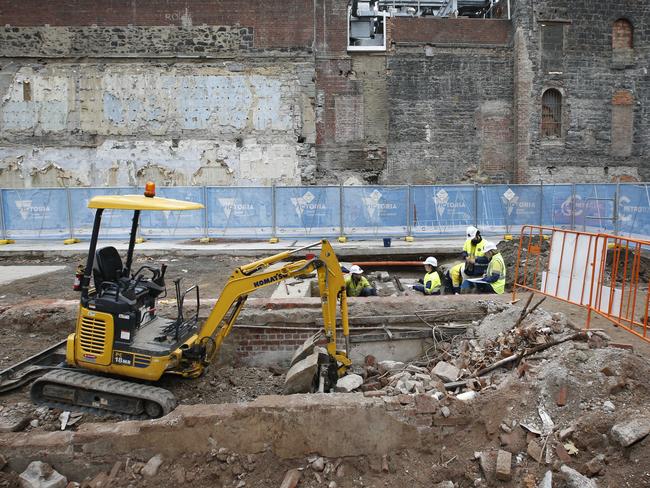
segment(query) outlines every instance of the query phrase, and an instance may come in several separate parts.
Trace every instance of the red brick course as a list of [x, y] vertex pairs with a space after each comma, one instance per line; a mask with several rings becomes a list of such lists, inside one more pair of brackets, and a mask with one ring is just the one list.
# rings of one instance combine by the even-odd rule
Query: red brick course
[[397, 17], [390, 20], [391, 41], [397, 43], [415, 43], [450, 44], [457, 43], [464, 44], [505, 45], [509, 43], [511, 32], [511, 22], [507, 20], [493, 19], [468, 19], [464, 18], [450, 19], [414, 18]]

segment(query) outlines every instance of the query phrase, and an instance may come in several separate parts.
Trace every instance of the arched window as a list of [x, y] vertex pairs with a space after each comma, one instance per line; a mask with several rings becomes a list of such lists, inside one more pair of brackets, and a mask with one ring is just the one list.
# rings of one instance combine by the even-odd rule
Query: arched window
[[633, 28], [631, 23], [625, 19], [619, 19], [614, 22], [612, 32], [612, 50], [624, 50], [633, 48]]
[[549, 139], [560, 138], [562, 129], [562, 95], [557, 89], [548, 89], [543, 93], [542, 100], [542, 121], [541, 126], [542, 138]]

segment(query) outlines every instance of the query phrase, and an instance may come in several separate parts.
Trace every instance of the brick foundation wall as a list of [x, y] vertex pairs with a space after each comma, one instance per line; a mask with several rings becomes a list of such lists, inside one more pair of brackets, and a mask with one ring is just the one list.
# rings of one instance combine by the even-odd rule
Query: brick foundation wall
[[286, 328], [279, 329], [271, 327], [247, 328], [249, 327], [235, 327], [233, 334], [229, 339], [235, 346], [236, 359], [246, 362], [262, 353], [277, 352], [290, 358], [297, 348], [304, 343], [303, 342], [319, 330], [315, 327], [313, 331], [297, 330], [294, 333]]

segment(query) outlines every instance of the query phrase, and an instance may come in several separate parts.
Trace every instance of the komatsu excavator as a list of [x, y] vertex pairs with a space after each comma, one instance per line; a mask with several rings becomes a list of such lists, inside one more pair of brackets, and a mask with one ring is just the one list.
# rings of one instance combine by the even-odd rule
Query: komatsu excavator
[[[302, 346], [292, 362], [294, 368], [309, 354], [318, 354], [319, 369], [314, 378], [313, 390], [329, 391], [350, 365], [347, 306], [344, 280], [338, 260], [330, 244], [326, 240], [298, 249], [282, 252], [237, 268], [231, 275], [207, 320], [201, 324], [199, 320], [199, 288], [196, 284], [182, 292], [179, 280], [174, 280], [178, 315], [173, 319], [157, 315], [157, 298], [166, 292], [165, 278], [166, 266], [142, 266], [134, 272], [132, 266], [140, 213], [144, 211], [188, 211], [204, 208], [199, 203], [155, 197], [155, 184], [146, 184], [144, 195], [96, 196], [89, 201], [88, 208], [96, 209], [86, 266], [78, 275], [81, 297], [75, 330], [66, 340], [66, 368], [52, 370], [34, 382], [31, 389], [32, 400], [36, 403], [67, 409], [76, 408], [99, 412], [112, 412], [132, 418], [157, 418], [175, 409], [176, 399], [168, 390], [147, 383], [159, 380], [163, 374], [191, 378], [199, 377], [216, 357], [224, 340], [229, 334], [249, 294], [263, 287], [275, 285], [280, 281], [317, 272], [322, 306], [324, 329]], [[114, 247], [98, 247], [102, 215], [106, 209], [134, 211], [125, 264]], [[185, 297], [196, 295], [197, 312], [186, 318], [183, 312]], [[336, 332], [337, 308], [346, 344], [345, 352], [337, 349]], [[320, 245], [320, 256], [310, 255], [292, 262], [285, 261], [293, 255]], [[313, 352], [316, 342], [325, 347], [326, 353]]]

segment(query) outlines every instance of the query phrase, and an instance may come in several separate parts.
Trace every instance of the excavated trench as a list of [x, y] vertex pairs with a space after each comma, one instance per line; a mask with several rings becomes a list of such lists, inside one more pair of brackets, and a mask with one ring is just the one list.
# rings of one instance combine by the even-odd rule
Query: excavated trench
[[[14, 433], [0, 433], [0, 453], [7, 464], [0, 472], [0, 483], [17, 487], [17, 476], [33, 461], [46, 462], [70, 481], [89, 481], [88, 486], [177, 486], [191, 483], [197, 486], [279, 486], [293, 471], [300, 479], [299, 487], [432, 486], [449, 480], [457, 486], [535, 486], [550, 469], [562, 488], [569, 478], [558, 468], [565, 463], [585, 474], [590, 465], [606, 486], [639, 486], [649, 467], [645, 454], [648, 440], [622, 450], [610, 433], [613, 425], [633, 418], [638, 406], [650, 404], [650, 393], [644, 381], [650, 372], [647, 363], [629, 351], [608, 347], [601, 341], [570, 341], [530, 359], [524, 369], [497, 372], [474, 386], [481, 391], [473, 401], [463, 401], [453, 390], [439, 397], [421, 393], [400, 394], [389, 383], [381, 392], [278, 395], [290, 351], [278, 346], [292, 334], [310, 333], [318, 329], [320, 299], [310, 297], [299, 299], [251, 299], [220, 356], [220, 361], [198, 380], [165, 379], [163, 384], [178, 396], [181, 405], [166, 417], [152, 421], [122, 421], [84, 417], [61, 432], [58, 411], [21, 410], [39, 424]], [[371, 359], [421, 359], [417, 364], [436, 364], [437, 360], [466, 361], [470, 372], [477, 357], [489, 353], [491, 362], [522, 339], [533, 345], [542, 337], [561, 337], [575, 332], [563, 325], [554, 336], [548, 336], [551, 313], [539, 311], [521, 329], [495, 342], [484, 342], [486, 332], [495, 337], [514, 323], [520, 309], [479, 296], [409, 297], [399, 296], [349, 300], [353, 335], [351, 354], [360, 373], [367, 372]], [[436, 343], [431, 327], [453, 327], [485, 318], [478, 330], [466, 337]], [[73, 316], [75, 303], [59, 303], [50, 323], [42, 319], [41, 329], [56, 328]], [[497, 482], [495, 471], [499, 449], [512, 453], [511, 477]], [[578, 451], [567, 460], [556, 458], [561, 430], [574, 432], [566, 437]], [[554, 434], [541, 437], [519, 426], [541, 430], [540, 407], [555, 421]], [[531, 441], [553, 445], [550, 464], [532, 458]], [[0, 416], [13, 411], [27, 399], [18, 395], [2, 398]], [[32, 308], [15, 308], [13, 317], [47, 316]], [[429, 336], [401, 337], [401, 333], [428, 330]], [[565, 405], [560, 406], [557, 394], [563, 388], [569, 390]], [[17, 332], [28, 337], [35, 329], [16, 328]], [[606, 456], [607, 464], [597, 465], [598, 456]], [[608, 401], [616, 410], [602, 411]]]

